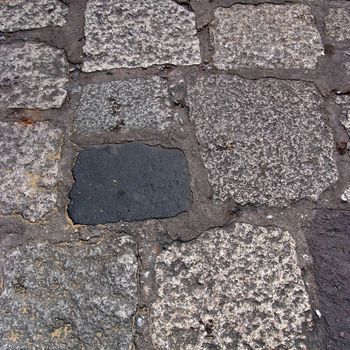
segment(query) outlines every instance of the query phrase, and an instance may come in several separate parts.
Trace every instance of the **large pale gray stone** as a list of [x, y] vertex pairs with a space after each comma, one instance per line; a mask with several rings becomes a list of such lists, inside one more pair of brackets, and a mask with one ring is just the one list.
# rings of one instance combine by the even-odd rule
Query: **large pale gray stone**
[[86, 41], [83, 49], [85, 54], [83, 69], [86, 72], [124, 67], [146, 67], [158, 64], [191, 65], [200, 63], [200, 55], [199, 42], [196, 36], [195, 21], [194, 14], [171, 0], [144, 1], [140, 0], [89, 0], [87, 6], [85, 17], [85, 33]]
[[105, 349], [129, 350], [132, 342], [132, 319], [137, 307], [137, 259], [135, 253], [135, 245], [132, 239], [126, 236], [113, 236], [95, 243], [64, 243], [53, 245], [45, 242], [29, 244], [13, 250], [7, 255], [4, 270], [4, 290], [0, 297], [0, 348], [8, 350], [29, 349], [84, 349], [88, 350]]
[[66, 59], [64, 51], [41, 43], [27, 43], [16, 43], [0, 45], [0, 106], [12, 108], [37, 108], [41, 109], [58, 108], [63, 104], [67, 93], [64, 88], [68, 80], [68, 63]]
[[56, 0], [4, 0], [0, 2], [0, 31], [9, 32], [38, 28], [41, 28], [49, 26], [63, 26], [66, 22], [65, 17], [68, 12], [68, 7], [64, 5], [62, 1]]
[[56, 187], [60, 178], [60, 171], [61, 145], [63, 136], [62, 131], [45, 122], [39, 122], [29, 125], [18, 123], [12, 123], [0, 122], [0, 214], [20, 214], [25, 218], [31, 221], [37, 221], [54, 208], [57, 198], [57, 192]]
[[326, 34], [331, 38], [337, 41], [350, 40], [350, 6], [346, 8], [330, 8], [329, 13], [325, 18], [325, 22]]
[[173, 114], [168, 96], [167, 82], [157, 77], [147, 79], [135, 79], [115, 81], [109, 83], [88, 85], [84, 87], [78, 108], [76, 112], [76, 116], [74, 124], [76, 130], [83, 132], [91, 132], [107, 130], [117, 130], [121, 128], [148, 128], [162, 131], [169, 127], [172, 123], [173, 119]]
[[211, 39], [214, 49], [213, 64], [221, 69], [252, 68], [272, 69], [277, 68], [316, 68], [317, 58], [323, 54], [323, 47], [320, 35], [316, 27], [314, 18], [308, 6], [302, 5], [285, 5], [263, 4], [257, 6], [253, 5], [243, 5], [239, 4], [228, 8], [219, 8], [214, 11], [214, 20], [210, 28]]
[[241, 204], [266, 204], [270, 206], [284, 206], [290, 202], [306, 198], [317, 200], [322, 192], [337, 180], [337, 170], [333, 155], [334, 144], [331, 130], [327, 124], [327, 118], [322, 98], [313, 84], [297, 81], [270, 79], [249, 80], [235, 76], [217, 75], [203, 75], [193, 78], [195, 82], [189, 82], [187, 99], [190, 109], [190, 118], [194, 126], [199, 143], [201, 155], [214, 191], [214, 197], [219, 200], [232, 199]]
[[227, 350], [238, 349], [242, 350], [255, 349], [282, 349], [295, 350], [305, 349], [305, 334], [311, 326], [310, 307], [309, 301], [297, 262], [294, 241], [288, 232], [277, 229], [269, 229], [243, 224], [237, 224], [232, 227], [223, 229], [219, 228], [207, 231], [194, 241], [174, 244], [157, 256], [156, 267], [156, 281], [158, 288], [156, 299], [151, 307], [152, 339], [155, 349], [164, 350], [172, 349], [191, 350], [216, 349]]

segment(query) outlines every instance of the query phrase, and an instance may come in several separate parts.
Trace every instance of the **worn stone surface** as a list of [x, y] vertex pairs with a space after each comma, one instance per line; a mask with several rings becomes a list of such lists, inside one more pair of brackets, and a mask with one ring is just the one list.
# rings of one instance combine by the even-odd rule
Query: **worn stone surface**
[[297, 262], [294, 241], [288, 232], [277, 229], [267, 229], [244, 224], [237, 224], [230, 228], [209, 230], [192, 242], [172, 245], [158, 256], [155, 269], [158, 288], [157, 297], [151, 309], [151, 316], [153, 333], [152, 338], [155, 349], [180, 349], [184, 350], [221, 349], [305, 349], [304, 343], [306, 339], [304, 335], [311, 323], [309, 301]]
[[63, 136], [61, 130], [53, 127], [48, 122], [39, 122], [32, 124], [20, 123], [0, 122], [0, 214], [20, 214], [25, 218], [31, 221], [37, 221], [54, 208], [56, 203], [57, 197], [56, 187], [60, 178], [60, 171], [61, 145]]
[[322, 104], [322, 98], [312, 84], [298, 81], [287, 81], [272, 79], [249, 80], [233, 76], [217, 75], [204, 75], [194, 78], [194, 83], [189, 82], [188, 93], [188, 101], [190, 109], [190, 118], [194, 126], [199, 143], [202, 157], [214, 190], [214, 198], [221, 200], [232, 199], [241, 204], [267, 204], [271, 206], [280, 206], [302, 198], [309, 198], [316, 200], [323, 191], [337, 180], [337, 171], [333, 155], [333, 140], [330, 128], [326, 124], [326, 117]]
[[157, 64], [191, 65], [200, 63], [200, 55], [199, 42], [196, 36], [195, 21], [194, 14], [171, 0], [145, 1], [141, 0], [126, 0], [122, 2], [114, 0], [89, 0], [86, 12], [85, 34], [86, 38], [84, 49], [85, 56], [83, 70], [87, 72], [123, 67], [147, 67]]
[[74, 125], [77, 131], [90, 132], [106, 130], [117, 130], [121, 128], [148, 128], [162, 131], [170, 126], [173, 119], [173, 115], [169, 99], [166, 81], [156, 77], [148, 79], [133, 79], [100, 84], [89, 85], [84, 88], [77, 111]]
[[97, 224], [110, 222], [142, 220], [152, 218], [161, 218], [174, 216], [188, 209], [190, 204], [189, 181], [188, 166], [183, 152], [178, 149], [166, 149], [159, 147], [153, 147], [136, 143], [129, 143], [118, 145], [110, 145], [99, 147], [94, 147], [81, 151], [78, 155], [73, 172], [76, 180], [70, 194], [71, 202], [69, 208], [69, 214], [75, 223], [88, 224]]
[[345, 8], [330, 8], [329, 13], [325, 18], [325, 26], [326, 34], [331, 38], [337, 41], [350, 40], [350, 7]]
[[56, 0], [6, 0], [0, 2], [0, 31], [9, 32], [20, 30], [24, 30], [37, 28], [41, 28], [49, 26], [63, 26], [66, 22], [65, 17], [68, 11], [68, 7], [64, 5], [62, 1]]
[[14, 43], [12, 44], [0, 45], [0, 55], [3, 59], [0, 62], [0, 106], [11, 108], [37, 108], [41, 109], [58, 108], [63, 104], [67, 93], [64, 88], [68, 80], [68, 64], [63, 51], [41, 43]]
[[323, 47], [320, 35], [315, 25], [315, 21], [309, 7], [304, 5], [285, 5], [263, 4], [257, 6], [253, 5], [242, 5], [238, 4], [228, 8], [217, 8], [214, 13], [214, 20], [210, 28], [210, 35], [214, 49], [213, 64], [221, 69], [254, 68], [272, 69], [277, 68], [316, 68], [317, 58], [323, 54]]
[[307, 238], [315, 263], [315, 272], [320, 294], [320, 311], [325, 321], [326, 328], [328, 335], [327, 350], [346, 350], [350, 348], [350, 298], [349, 300], [350, 289], [350, 215], [348, 211], [319, 210]]
[[0, 349], [84, 349], [88, 350], [103, 349], [112, 349], [129, 350], [132, 342], [132, 319], [137, 307], [137, 260], [135, 254], [135, 244], [128, 236], [115, 236], [93, 244], [85, 243], [64, 243], [53, 245], [46, 242], [33, 243], [14, 249], [8, 254], [4, 270], [4, 290], [0, 297]]

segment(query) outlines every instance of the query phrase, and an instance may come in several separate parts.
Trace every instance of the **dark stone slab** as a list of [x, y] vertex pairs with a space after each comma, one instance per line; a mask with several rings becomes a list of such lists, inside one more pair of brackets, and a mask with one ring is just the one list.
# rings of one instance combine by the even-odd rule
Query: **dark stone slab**
[[350, 212], [344, 211], [324, 210], [320, 210], [317, 214], [311, 230], [308, 236], [309, 246], [314, 259], [316, 280], [319, 288], [320, 300], [320, 308], [325, 324], [328, 335], [326, 350], [350, 350]]
[[167, 149], [160, 147], [153, 147], [136, 143], [127, 143], [127, 144], [99, 146], [83, 150], [78, 155], [73, 173], [76, 180], [70, 193], [71, 200], [68, 211], [74, 223], [95, 225], [109, 222], [142, 220], [153, 218], [165, 218], [174, 216], [188, 209], [190, 205], [189, 178], [188, 167], [183, 151], [177, 149]]

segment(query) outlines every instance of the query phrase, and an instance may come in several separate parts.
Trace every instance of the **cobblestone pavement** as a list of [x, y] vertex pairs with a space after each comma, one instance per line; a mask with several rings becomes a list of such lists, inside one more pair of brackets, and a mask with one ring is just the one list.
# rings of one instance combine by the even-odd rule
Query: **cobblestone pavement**
[[0, 350], [47, 350], [210, 350], [350, 350], [350, 1], [313, 0], [95, 0], [0, 0]]

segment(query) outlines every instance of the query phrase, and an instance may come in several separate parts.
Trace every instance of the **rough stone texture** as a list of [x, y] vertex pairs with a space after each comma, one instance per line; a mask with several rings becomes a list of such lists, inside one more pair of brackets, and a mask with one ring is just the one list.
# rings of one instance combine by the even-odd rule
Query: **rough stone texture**
[[62, 26], [66, 23], [65, 18], [69, 9], [64, 5], [62, 1], [54, 0], [6, 0], [4, 1], [0, 1], [0, 31], [9, 32], [20, 30], [24, 30], [37, 28], [41, 28], [49, 26]]
[[169, 100], [166, 81], [156, 77], [149, 79], [135, 79], [99, 84], [89, 85], [84, 88], [76, 114], [75, 125], [75, 130], [86, 132], [91, 132], [103, 130], [117, 130], [121, 128], [148, 128], [162, 131], [171, 125], [173, 119], [173, 115]]
[[159, 147], [153, 147], [136, 143], [128, 143], [120, 145], [110, 145], [99, 147], [94, 147], [81, 151], [78, 156], [73, 172], [76, 181], [70, 193], [71, 202], [69, 208], [69, 213], [75, 223], [88, 224], [97, 224], [121, 221], [119, 220], [131, 221], [174, 216], [188, 209], [190, 204], [189, 181], [188, 166], [183, 152], [178, 149], [166, 149]]
[[153, 333], [152, 338], [155, 349], [179, 349], [183, 350], [224, 349], [307, 349], [304, 345], [305, 338], [303, 334], [311, 324], [309, 301], [297, 262], [294, 241], [288, 232], [277, 229], [267, 229], [244, 224], [238, 224], [231, 228], [210, 230], [195, 240], [184, 244], [175, 244], [158, 256], [156, 264], [156, 279], [158, 287], [158, 295], [151, 309], [151, 316]]
[[320, 310], [323, 318], [325, 318], [325, 323], [328, 334], [327, 350], [346, 350], [350, 349], [350, 301], [349, 297], [350, 293], [350, 213], [346, 211], [319, 210], [317, 213], [311, 232], [309, 233], [308, 240], [311, 252], [314, 258], [316, 279], [318, 284], [320, 296]]
[[5, 288], [0, 297], [0, 349], [84, 349], [88, 350], [103, 349], [112, 349], [129, 350], [132, 339], [132, 318], [137, 306], [137, 261], [134, 251], [134, 243], [128, 236], [110, 238], [94, 244], [82, 243], [65, 243], [54, 245], [45, 242], [39, 243], [32, 243], [26, 246], [17, 248], [8, 254], [4, 270]]
[[67, 94], [64, 87], [68, 80], [68, 64], [65, 57], [64, 51], [49, 46], [41, 43], [14, 43], [7, 45], [0, 45], [0, 55], [3, 59], [0, 62], [0, 107], [17, 108], [37, 108], [41, 109], [58, 108], [62, 105]]
[[241, 204], [267, 204], [271, 206], [280, 206], [302, 198], [309, 198], [316, 200], [325, 189], [337, 180], [337, 170], [333, 155], [333, 140], [330, 128], [326, 124], [321, 97], [312, 84], [298, 81], [285, 81], [273, 79], [245, 80], [236, 76], [210, 75], [194, 78], [195, 83], [189, 83], [188, 92], [188, 101], [190, 109], [190, 119], [194, 125], [205, 167], [214, 190], [214, 198], [221, 200], [232, 199]]
[[62, 136], [62, 131], [53, 127], [48, 122], [38, 122], [31, 125], [24, 123], [12, 123], [0, 122], [0, 214], [10, 214], [19, 213], [25, 218], [31, 221], [37, 221], [54, 208], [57, 198], [56, 186], [60, 178], [60, 172], [59, 168], [60, 164]]
[[325, 18], [326, 34], [331, 38], [337, 41], [350, 40], [350, 7], [346, 8], [330, 8], [329, 13]]
[[83, 68], [85, 72], [123, 67], [146, 67], [158, 64], [190, 65], [200, 63], [200, 55], [199, 42], [196, 36], [195, 21], [195, 15], [171, 0], [146, 1], [140, 0], [126, 0], [122, 2], [115, 0], [89, 0], [87, 4], [85, 30], [86, 41], [84, 48], [85, 58]]
[[346, 188], [341, 197], [341, 200], [345, 202], [349, 202], [350, 200], [350, 186], [347, 188]]
[[256, 67], [265, 69], [282, 68], [316, 68], [317, 58], [323, 54], [323, 47], [322, 42], [309, 7], [302, 5], [275, 5], [271, 4], [253, 5], [242, 5], [238, 4], [228, 8], [217, 8], [214, 13], [214, 20], [210, 29], [211, 38], [214, 48], [214, 55], [213, 59], [214, 65], [221, 69], [248, 68]]

